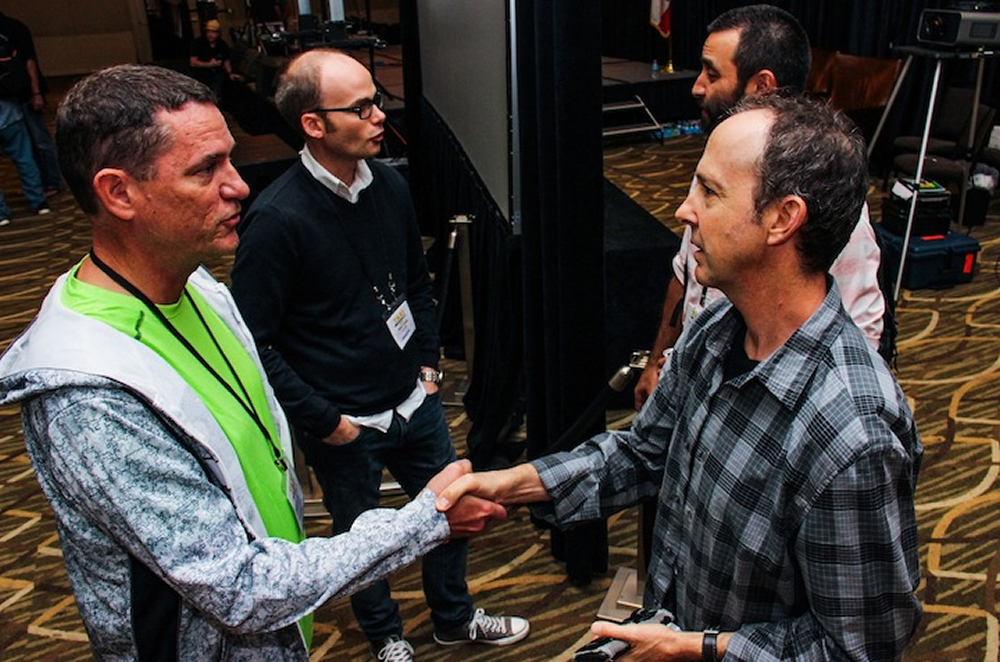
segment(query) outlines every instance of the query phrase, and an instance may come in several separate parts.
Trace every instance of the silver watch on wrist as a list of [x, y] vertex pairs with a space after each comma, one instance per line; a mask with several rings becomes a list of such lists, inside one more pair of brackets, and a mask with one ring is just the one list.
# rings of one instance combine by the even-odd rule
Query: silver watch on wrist
[[419, 380], [422, 382], [430, 382], [436, 384], [441, 384], [444, 375], [441, 371], [429, 368], [422, 368], [419, 374]]

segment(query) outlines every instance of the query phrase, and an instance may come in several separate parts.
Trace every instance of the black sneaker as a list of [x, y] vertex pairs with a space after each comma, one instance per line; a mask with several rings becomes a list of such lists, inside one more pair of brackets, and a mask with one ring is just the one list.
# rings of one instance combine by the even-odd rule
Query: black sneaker
[[37, 215], [45, 215], [51, 213], [51, 209], [47, 204], [43, 203], [43, 204], [36, 208], [35, 211]]
[[373, 644], [372, 651], [374, 658], [380, 662], [415, 662], [414, 650], [410, 644], [404, 639], [397, 635], [391, 635], [384, 640], [381, 647], [376, 651]]
[[500, 646], [506, 646], [517, 642], [527, 637], [530, 627], [526, 619], [514, 616], [505, 617], [491, 616], [485, 613], [484, 609], [480, 608], [476, 610], [471, 621], [465, 626], [448, 631], [435, 631], [433, 640], [442, 645], [454, 645], [470, 643], [476, 643]]

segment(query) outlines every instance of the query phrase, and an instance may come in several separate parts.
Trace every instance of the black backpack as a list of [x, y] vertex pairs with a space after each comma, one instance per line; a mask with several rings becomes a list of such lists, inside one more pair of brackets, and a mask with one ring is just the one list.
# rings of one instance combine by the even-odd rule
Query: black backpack
[[0, 34], [0, 99], [22, 99], [26, 90], [30, 89], [30, 82], [26, 64], [24, 59], [19, 53], [14, 43], [5, 34]]

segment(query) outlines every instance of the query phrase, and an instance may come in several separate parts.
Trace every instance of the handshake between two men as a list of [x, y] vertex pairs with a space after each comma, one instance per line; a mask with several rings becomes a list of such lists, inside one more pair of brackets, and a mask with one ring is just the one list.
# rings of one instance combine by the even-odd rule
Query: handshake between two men
[[[469, 460], [460, 460], [449, 465], [428, 483], [427, 488], [437, 496], [436, 508], [447, 516], [453, 537], [471, 536], [482, 532], [494, 521], [501, 521], [507, 517], [506, 506], [547, 501], [551, 499], [544, 486], [537, 469], [532, 463], [526, 463], [505, 470], [474, 473]], [[676, 627], [659, 624], [635, 624], [619, 625], [598, 620], [590, 627], [596, 644], [616, 640], [624, 643], [624, 657], [614, 656], [619, 661], [701, 659], [704, 632], [681, 632]], [[611, 655], [596, 658], [593, 645], [580, 650], [575, 660], [610, 659]], [[720, 636], [717, 646], [721, 651], [729, 633]]]
[[[428, 482], [427, 489], [435, 494], [437, 509], [446, 515], [453, 538], [469, 537], [483, 532], [492, 522], [506, 520], [507, 512], [505, 505], [528, 502], [525, 500], [510, 500], [503, 481], [493, 475], [506, 472], [473, 473], [471, 463], [467, 460], [460, 460], [451, 463]], [[541, 493], [544, 499], [544, 489]]]

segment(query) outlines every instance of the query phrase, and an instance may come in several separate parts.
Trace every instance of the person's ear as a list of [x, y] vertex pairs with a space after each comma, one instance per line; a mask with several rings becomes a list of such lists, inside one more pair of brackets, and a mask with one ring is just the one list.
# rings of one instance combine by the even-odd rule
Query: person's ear
[[96, 173], [92, 181], [95, 194], [100, 204], [111, 214], [116, 217], [130, 221], [135, 215], [132, 185], [134, 181], [126, 171], [116, 168], [104, 168]]
[[744, 92], [751, 95], [761, 93], [769, 90], [776, 89], [779, 87], [776, 77], [772, 71], [768, 69], [762, 69], [754, 74], [747, 83]]
[[789, 195], [773, 203], [768, 212], [768, 225], [767, 240], [769, 245], [778, 245], [783, 244], [793, 239], [795, 235], [806, 221], [808, 217], [808, 212], [805, 200], [797, 195]]
[[300, 118], [300, 123], [303, 131], [306, 136], [315, 139], [322, 139], [326, 132], [326, 127], [324, 119], [319, 113], [311, 113], [304, 113]]

